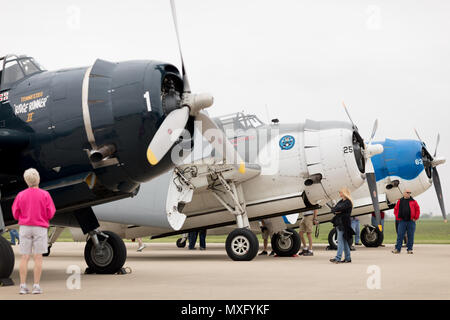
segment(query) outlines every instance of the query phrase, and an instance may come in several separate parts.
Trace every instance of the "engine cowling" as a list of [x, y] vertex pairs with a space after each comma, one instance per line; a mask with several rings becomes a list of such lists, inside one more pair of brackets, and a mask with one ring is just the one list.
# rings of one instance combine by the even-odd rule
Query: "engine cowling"
[[342, 187], [346, 187], [351, 191], [356, 190], [364, 183], [365, 161], [362, 153], [363, 149], [363, 141], [357, 133], [353, 129], [351, 124], [343, 122], [319, 122], [308, 120], [305, 123], [303, 133], [303, 148], [304, 156], [303, 158], [306, 163], [307, 173], [307, 177], [305, 181], [305, 190], [308, 200], [313, 204], [339, 198], [339, 191]]

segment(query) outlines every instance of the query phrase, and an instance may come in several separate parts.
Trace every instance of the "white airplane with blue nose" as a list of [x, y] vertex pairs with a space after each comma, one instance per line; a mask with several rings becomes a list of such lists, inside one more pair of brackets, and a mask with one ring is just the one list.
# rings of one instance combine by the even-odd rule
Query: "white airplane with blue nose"
[[[419, 140], [400, 140], [386, 139], [375, 143], [383, 145], [383, 153], [376, 155], [371, 158], [377, 182], [377, 189], [379, 193], [379, 209], [383, 210], [392, 209], [398, 200], [403, 196], [403, 192], [407, 189], [411, 191], [413, 197], [420, 195], [434, 185], [444, 222], [447, 222], [447, 220], [442, 189], [437, 167], [438, 166], [445, 163], [446, 159], [442, 157], [437, 157], [437, 148], [441, 137], [438, 134], [435, 150], [433, 155], [427, 148], [426, 144], [422, 141], [416, 131]], [[364, 184], [352, 193], [354, 204], [354, 208], [352, 212], [352, 216], [359, 216], [374, 212], [374, 210], [367, 186]], [[361, 232], [361, 240], [364, 245], [370, 247], [378, 247], [383, 241], [383, 233], [369, 223], [365, 225]], [[331, 221], [333, 215], [328, 207], [323, 207], [319, 209], [318, 218], [319, 222], [323, 223]], [[329, 234], [328, 239], [331, 248], [336, 248], [337, 242], [335, 229], [332, 229]], [[288, 223], [288, 228], [293, 228], [298, 227], [299, 221], [302, 217], [300, 216], [297, 221]]]

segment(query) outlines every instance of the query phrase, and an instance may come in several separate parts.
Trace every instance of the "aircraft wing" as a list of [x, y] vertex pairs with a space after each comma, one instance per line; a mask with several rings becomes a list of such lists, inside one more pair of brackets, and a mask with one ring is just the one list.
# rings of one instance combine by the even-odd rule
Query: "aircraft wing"
[[[354, 207], [352, 211], [352, 216], [359, 216], [372, 213], [374, 212], [374, 207], [373, 209], [372, 201], [370, 197], [354, 199]], [[320, 223], [330, 222], [334, 216], [329, 207], [326, 205], [319, 209], [318, 214], [318, 219]], [[379, 200], [380, 210], [387, 210], [391, 208], [387, 200], [386, 194], [379, 194]], [[301, 214], [296, 224], [301, 220], [303, 216]]]
[[188, 178], [189, 181], [195, 189], [201, 189], [209, 186], [214, 174], [221, 173], [225, 179], [237, 183], [241, 183], [257, 176], [261, 173], [261, 166], [254, 164], [245, 164], [245, 173], [239, 172], [240, 166], [236, 164], [217, 164], [217, 163], [201, 161], [202, 162], [188, 164], [177, 166], [175, 170], [177, 170]]

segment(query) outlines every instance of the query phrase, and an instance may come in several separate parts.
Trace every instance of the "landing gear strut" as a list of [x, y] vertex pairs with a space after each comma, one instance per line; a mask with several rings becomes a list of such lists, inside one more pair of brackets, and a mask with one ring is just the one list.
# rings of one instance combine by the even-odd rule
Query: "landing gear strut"
[[85, 273], [110, 274], [114, 274], [121, 271], [127, 257], [127, 252], [126, 247], [122, 239], [115, 233], [108, 231], [103, 232], [98, 230], [100, 225], [91, 207], [74, 210], [74, 214], [84, 234], [89, 234], [84, 253], [85, 260], [88, 266]]
[[[249, 261], [255, 258], [259, 249], [259, 243], [255, 234], [250, 230], [250, 226], [247, 214], [245, 201], [243, 195], [242, 185], [236, 185], [233, 181], [227, 182], [224, 178], [221, 172], [211, 172], [213, 176], [215, 176], [220, 183], [224, 190], [224, 191], [211, 187], [210, 188], [213, 194], [216, 198], [229, 212], [235, 216], [238, 229], [233, 230], [227, 237], [226, 242], [226, 250], [229, 257], [235, 261]], [[230, 200], [231, 198], [232, 205], [229, 204], [223, 195], [227, 195]]]
[[50, 255], [52, 245], [54, 244], [64, 230], [66, 228], [62, 227], [54, 227], [54, 229], [50, 236], [49, 235], [48, 245], [48, 249], [47, 253], [45, 253], [42, 255], [46, 257]]

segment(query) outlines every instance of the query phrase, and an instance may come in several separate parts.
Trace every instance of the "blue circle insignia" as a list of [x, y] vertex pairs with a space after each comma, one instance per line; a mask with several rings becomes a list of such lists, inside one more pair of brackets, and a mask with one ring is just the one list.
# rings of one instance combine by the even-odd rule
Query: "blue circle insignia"
[[280, 140], [279, 145], [282, 150], [289, 150], [294, 146], [295, 142], [295, 141], [294, 137], [290, 135], [285, 135], [287, 136], [283, 136]]

